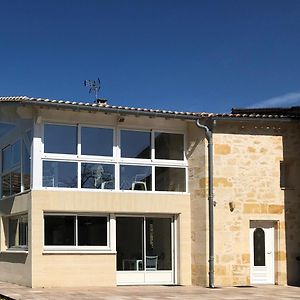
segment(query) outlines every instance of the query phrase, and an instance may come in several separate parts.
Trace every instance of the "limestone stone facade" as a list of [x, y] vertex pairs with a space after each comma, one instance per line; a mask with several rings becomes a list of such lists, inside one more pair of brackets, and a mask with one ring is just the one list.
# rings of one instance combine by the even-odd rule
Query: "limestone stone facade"
[[[300, 228], [299, 219], [300, 211], [299, 186], [298, 182], [300, 166], [299, 154], [300, 132], [298, 123], [289, 122], [277, 123], [263, 122], [258, 125], [256, 122], [233, 122], [217, 121], [213, 129], [214, 155], [214, 199], [216, 203], [214, 210], [215, 264], [215, 286], [243, 286], [250, 285], [250, 222], [258, 220], [273, 221], [275, 229], [275, 284], [300, 284], [300, 262], [295, 259], [300, 253]], [[193, 284], [207, 285], [207, 276], [201, 276], [207, 273], [208, 264], [207, 249], [208, 229], [207, 220], [204, 216], [203, 210], [207, 211], [207, 153], [203, 133], [189, 131], [198, 136], [199, 145], [196, 152], [191, 156], [190, 179], [190, 184], [192, 216], [192, 264]], [[201, 158], [204, 163], [200, 169], [193, 163]], [[279, 168], [283, 161], [287, 169], [285, 173]], [[281, 186], [280, 182], [285, 176], [285, 186]]]

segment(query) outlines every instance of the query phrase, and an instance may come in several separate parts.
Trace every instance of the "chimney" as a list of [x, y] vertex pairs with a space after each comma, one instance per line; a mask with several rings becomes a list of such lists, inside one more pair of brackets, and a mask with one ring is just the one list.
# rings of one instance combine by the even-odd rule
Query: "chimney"
[[95, 103], [96, 102], [98, 104], [107, 104], [107, 101], [109, 100], [105, 99], [98, 99], [100, 98], [96, 99]]

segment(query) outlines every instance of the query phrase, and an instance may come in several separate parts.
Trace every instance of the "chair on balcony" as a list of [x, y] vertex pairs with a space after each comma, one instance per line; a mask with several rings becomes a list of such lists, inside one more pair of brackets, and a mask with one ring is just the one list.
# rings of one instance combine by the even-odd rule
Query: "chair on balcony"
[[130, 189], [135, 190], [142, 190], [147, 191], [147, 186], [145, 181], [147, 176], [146, 174], [138, 174], [134, 177], [134, 181], [132, 183], [132, 188]]
[[158, 256], [146, 256], [146, 271], [155, 271], [157, 270], [158, 260]]

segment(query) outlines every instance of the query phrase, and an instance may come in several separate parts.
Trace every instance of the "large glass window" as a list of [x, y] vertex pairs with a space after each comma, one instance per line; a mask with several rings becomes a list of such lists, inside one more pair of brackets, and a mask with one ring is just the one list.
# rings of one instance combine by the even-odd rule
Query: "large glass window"
[[160, 132], [156, 132], [155, 135], [155, 158], [157, 159], [178, 160], [183, 160], [184, 158], [184, 134], [164, 133]]
[[10, 169], [11, 167], [11, 146], [8, 146], [2, 150], [2, 172], [4, 172]]
[[107, 236], [108, 228], [108, 218], [105, 216], [94, 216], [60, 215], [44, 215], [44, 234], [45, 238], [44, 245], [47, 246], [96, 246], [102, 247], [103, 246], [108, 246], [108, 234]]
[[185, 168], [181, 168], [161, 167], [155, 167], [155, 190], [158, 191], [168, 191], [185, 192], [186, 190], [186, 183], [185, 179], [186, 177], [185, 172]]
[[151, 191], [152, 187], [151, 188], [152, 176], [152, 170], [150, 166], [139, 166], [125, 165], [121, 165], [120, 168], [120, 189], [123, 190], [134, 190]]
[[13, 217], [9, 218], [9, 247], [27, 247], [28, 243], [28, 219], [27, 215], [22, 215], [24, 216]]
[[102, 164], [86, 163], [82, 163], [81, 166], [81, 187], [83, 188], [98, 189], [114, 189], [115, 187], [115, 168], [113, 164]]
[[151, 132], [133, 131], [125, 130], [121, 130], [121, 156], [125, 158], [131, 158], [150, 159], [151, 157]]
[[44, 129], [44, 152], [47, 153], [73, 154], [77, 153], [77, 126], [45, 124]]
[[113, 156], [113, 130], [111, 129], [104, 128], [82, 127], [81, 130], [81, 154], [85, 155], [102, 156]]
[[23, 154], [22, 152], [23, 160], [22, 158], [23, 168], [22, 170], [23, 174], [23, 182], [24, 190], [26, 190], [30, 189], [30, 184], [31, 170], [31, 166], [30, 161], [31, 163], [30, 156], [30, 146], [23, 142], [22, 150]]
[[77, 163], [73, 162], [46, 161], [44, 161], [43, 164], [43, 187], [57, 187], [72, 188], [76, 188], [77, 186]]

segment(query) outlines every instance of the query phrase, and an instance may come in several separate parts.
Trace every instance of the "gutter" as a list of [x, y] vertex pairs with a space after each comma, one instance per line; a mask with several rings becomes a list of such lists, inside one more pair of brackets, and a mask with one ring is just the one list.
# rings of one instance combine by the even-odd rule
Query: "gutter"
[[209, 288], [215, 288], [214, 281], [214, 202], [213, 197], [214, 199], [213, 192], [213, 138], [211, 129], [207, 126], [200, 123], [200, 119], [196, 119], [196, 124], [198, 128], [204, 129], [206, 138], [208, 142], [208, 189], [209, 223]]

